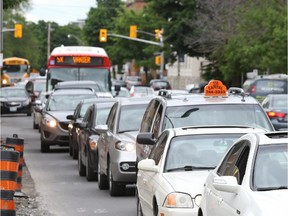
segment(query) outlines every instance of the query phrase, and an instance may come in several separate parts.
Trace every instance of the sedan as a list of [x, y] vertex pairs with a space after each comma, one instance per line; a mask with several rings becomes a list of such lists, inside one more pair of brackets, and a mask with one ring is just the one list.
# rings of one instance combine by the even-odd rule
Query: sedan
[[96, 132], [101, 134], [98, 140], [98, 155], [99, 153], [98, 162], [98, 185], [99, 189], [104, 189], [109, 188], [110, 196], [116, 196], [125, 194], [127, 185], [136, 183], [136, 137], [139, 130], [141, 120], [150, 99], [148, 98], [132, 98], [130, 99], [122, 99], [116, 102], [111, 109], [107, 121], [105, 125], [98, 125]]
[[197, 215], [204, 183], [210, 171], [215, 168], [224, 154], [236, 139], [247, 133], [254, 131], [263, 131], [262, 129], [258, 129], [246, 127], [226, 126], [214, 126], [193, 127], [173, 128], [164, 130], [155, 143], [154, 136], [148, 133], [137, 136], [138, 143], [148, 143], [153, 146], [152, 150], [148, 158], [138, 162], [137, 187], [137, 215], [178, 215], [176, 216], [185, 215]]
[[277, 130], [288, 130], [288, 114], [287, 116], [288, 110], [288, 95], [286, 94], [269, 94], [271, 95], [267, 95], [262, 104], [263, 109], [265, 110], [273, 125], [276, 131]]
[[4, 87], [6, 88], [1, 88], [0, 92], [0, 96], [1, 114], [12, 114], [23, 113], [28, 115], [26, 116], [31, 116], [32, 112], [32, 105], [31, 98], [27, 92], [24, 87]]
[[79, 127], [79, 136], [78, 143], [79, 141], [78, 160], [78, 172], [80, 176], [86, 176], [87, 181], [97, 180], [98, 176], [97, 177], [98, 167], [98, 147], [97, 143], [98, 143], [99, 134], [95, 130], [96, 125], [101, 125], [105, 124], [110, 110], [115, 101], [105, 102], [100, 102], [102, 103], [96, 102], [89, 106], [85, 114], [82, 122], [74, 123], [75, 127]]
[[243, 136], [234, 143], [218, 165], [209, 175], [204, 185], [204, 189], [198, 216], [221, 216], [225, 215], [234, 216], [249, 216], [253, 215], [262, 216], [269, 216], [273, 215], [282, 216], [287, 215], [288, 185], [288, 131], [283, 132], [263, 132], [251, 133]]
[[74, 110], [79, 102], [86, 98], [95, 98], [97, 97], [94, 92], [88, 89], [77, 89], [77, 92], [73, 89], [63, 89], [52, 92], [46, 102], [44, 109], [40, 110], [37, 109], [35, 110], [41, 112], [40, 132], [41, 136], [41, 152], [48, 152], [51, 145], [69, 146], [69, 142], [68, 129], [69, 121], [66, 117], [74, 112]]

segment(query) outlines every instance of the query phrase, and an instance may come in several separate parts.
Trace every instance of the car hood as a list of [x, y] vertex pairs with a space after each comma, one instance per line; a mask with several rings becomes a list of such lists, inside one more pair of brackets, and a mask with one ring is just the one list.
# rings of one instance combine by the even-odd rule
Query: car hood
[[66, 121], [70, 121], [65, 117], [68, 115], [70, 115], [74, 113], [73, 109], [72, 111], [52, 111], [46, 112], [46, 114], [51, 116], [56, 119], [60, 122]]
[[287, 207], [288, 193], [288, 189], [285, 189], [281, 190], [264, 191], [256, 192], [251, 192], [254, 194], [253, 198], [254, 200], [250, 203], [254, 205], [257, 210], [258, 214], [259, 212], [263, 213], [259, 215], [264, 216], [266, 216], [275, 214], [275, 209], [286, 209]]
[[211, 170], [202, 170], [200, 171], [191, 171], [177, 172], [163, 173], [163, 176], [175, 191], [188, 193], [193, 197], [194, 197], [198, 194], [202, 194], [204, 184], [207, 177], [210, 171]]
[[0, 98], [0, 101], [3, 102], [12, 102], [17, 101], [17, 102], [21, 101], [25, 101], [29, 98], [25, 97], [3, 97], [5, 98]]
[[119, 140], [123, 140], [131, 142], [136, 144], [136, 140], [137, 134], [140, 132], [138, 131], [128, 131], [130, 132], [118, 133], [118, 136]]

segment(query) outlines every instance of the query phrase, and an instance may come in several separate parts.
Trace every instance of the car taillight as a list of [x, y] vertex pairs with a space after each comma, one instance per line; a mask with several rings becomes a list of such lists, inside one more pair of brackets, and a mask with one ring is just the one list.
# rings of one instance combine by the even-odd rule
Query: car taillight
[[256, 85], [252, 85], [251, 90], [251, 94], [255, 94], [256, 92]]
[[284, 118], [286, 114], [281, 112], [276, 112], [271, 111], [267, 112], [268, 117], [271, 118]]

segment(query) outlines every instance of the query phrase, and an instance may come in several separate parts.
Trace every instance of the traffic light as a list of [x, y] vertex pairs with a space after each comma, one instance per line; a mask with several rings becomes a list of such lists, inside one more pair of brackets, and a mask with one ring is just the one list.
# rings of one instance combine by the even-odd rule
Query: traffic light
[[101, 42], [107, 42], [107, 29], [100, 29], [99, 40]]
[[14, 37], [17, 38], [22, 38], [22, 24], [15, 24], [14, 27]]
[[161, 63], [161, 56], [159, 55], [157, 56], [155, 56], [155, 63], [156, 65], [160, 65]]
[[158, 29], [155, 29], [155, 37], [158, 41], [159, 40], [162, 38], [163, 32], [163, 28], [162, 30]]
[[130, 35], [129, 33], [130, 38], [137, 38], [137, 26], [135, 25], [130, 25]]

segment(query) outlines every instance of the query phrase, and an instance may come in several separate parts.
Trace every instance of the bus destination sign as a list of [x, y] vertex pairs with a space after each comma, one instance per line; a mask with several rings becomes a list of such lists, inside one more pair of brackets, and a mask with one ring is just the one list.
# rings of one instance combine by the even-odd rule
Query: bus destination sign
[[79, 65], [96, 66], [102, 66], [103, 64], [103, 58], [99, 57], [83, 56], [55, 56], [55, 65]]

